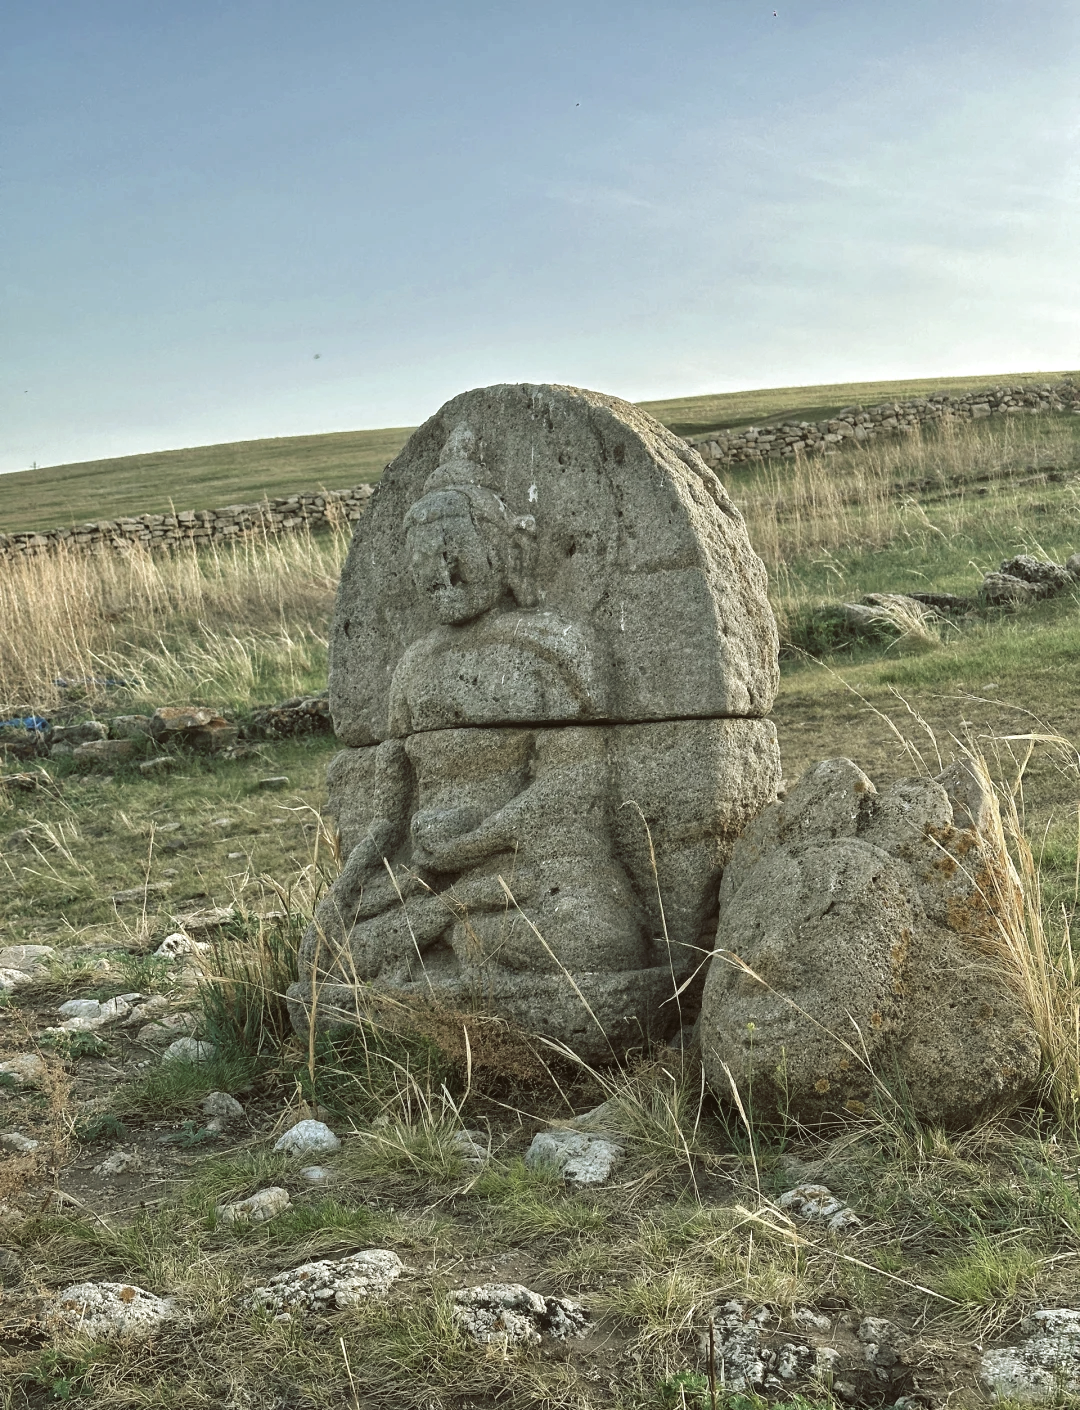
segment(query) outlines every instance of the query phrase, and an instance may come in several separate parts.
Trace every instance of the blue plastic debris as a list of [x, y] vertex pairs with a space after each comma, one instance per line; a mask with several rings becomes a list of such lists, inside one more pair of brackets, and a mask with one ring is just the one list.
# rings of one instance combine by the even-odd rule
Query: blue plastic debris
[[24, 717], [15, 717], [0, 721], [0, 727], [23, 728], [29, 731], [42, 732], [49, 728], [49, 723], [46, 719], [34, 715]]

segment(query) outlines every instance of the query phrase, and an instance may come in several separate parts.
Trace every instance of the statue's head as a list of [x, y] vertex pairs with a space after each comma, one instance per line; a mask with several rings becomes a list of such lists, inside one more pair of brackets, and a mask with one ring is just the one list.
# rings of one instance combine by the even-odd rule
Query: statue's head
[[521, 605], [531, 605], [536, 600], [530, 586], [532, 549], [535, 539], [535, 521], [530, 515], [515, 519], [497, 493], [481, 483], [482, 467], [476, 459], [475, 439], [467, 427], [459, 426], [450, 436], [435, 472], [426, 480], [423, 496], [412, 505], [404, 520], [410, 571], [419, 596], [430, 604], [435, 619], [445, 625], [462, 625], [483, 615], [508, 596]]

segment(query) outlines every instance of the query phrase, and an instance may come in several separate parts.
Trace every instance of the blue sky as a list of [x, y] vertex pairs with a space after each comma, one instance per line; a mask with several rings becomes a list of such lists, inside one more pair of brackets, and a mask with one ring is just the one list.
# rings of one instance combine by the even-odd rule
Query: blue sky
[[659, 3], [361, 0], [8, 0], [0, 13], [0, 470], [232, 439], [416, 423], [462, 388], [504, 380], [567, 381], [638, 399], [796, 383], [1080, 366], [1080, 9], [1075, 0], [731, 1]]

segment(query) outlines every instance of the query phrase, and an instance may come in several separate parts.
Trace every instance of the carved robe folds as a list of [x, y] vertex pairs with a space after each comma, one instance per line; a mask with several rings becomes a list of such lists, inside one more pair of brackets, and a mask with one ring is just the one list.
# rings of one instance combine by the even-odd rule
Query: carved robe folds
[[776, 685], [776, 638], [760, 563], [750, 550], [741, 518], [711, 471], [662, 427], [626, 403], [569, 388], [510, 386], [465, 393], [419, 430], [390, 468], [357, 532], [342, 578], [332, 635], [331, 708], [345, 748], [330, 767], [328, 808], [341, 832], [347, 862], [304, 941], [301, 980], [290, 992], [295, 1024], [305, 1031], [313, 988], [321, 1021], [348, 1020], [371, 989], [498, 1014], [529, 1031], [561, 1040], [592, 1062], [674, 1030], [694, 995], [672, 996], [712, 949], [720, 874], [736, 838], [777, 789], [779, 762], [773, 726], [765, 719]]

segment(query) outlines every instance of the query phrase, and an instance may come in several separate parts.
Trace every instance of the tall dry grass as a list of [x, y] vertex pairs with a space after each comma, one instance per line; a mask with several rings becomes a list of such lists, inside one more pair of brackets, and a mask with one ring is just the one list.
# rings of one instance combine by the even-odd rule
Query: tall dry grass
[[5, 712], [53, 707], [69, 694], [56, 681], [83, 682], [118, 678], [132, 682], [129, 699], [160, 703], [168, 701], [248, 702], [259, 690], [288, 694], [305, 689], [325, 670], [327, 622], [348, 540], [347, 531], [315, 537], [303, 534], [249, 539], [225, 547], [154, 552], [136, 544], [124, 555], [65, 552], [7, 562], [0, 567], [0, 708]]
[[1033, 424], [1024, 419], [1005, 419], [992, 422], [948, 423], [910, 433], [903, 438], [876, 441], [832, 455], [803, 455], [724, 476], [734, 499], [746, 519], [752, 543], [772, 574], [780, 574], [791, 561], [846, 549], [883, 547], [914, 528], [942, 532], [929, 522], [917, 496], [943, 496], [947, 534], [956, 534], [987, 514], [987, 504], [972, 493], [976, 486], [1074, 462], [1077, 450], [1071, 423]]

